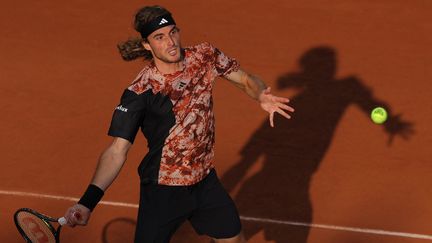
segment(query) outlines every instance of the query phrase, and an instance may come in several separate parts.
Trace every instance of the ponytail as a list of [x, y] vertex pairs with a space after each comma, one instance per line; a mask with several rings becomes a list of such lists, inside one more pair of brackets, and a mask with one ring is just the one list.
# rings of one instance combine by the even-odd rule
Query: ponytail
[[152, 57], [152, 55], [150, 51], [146, 50], [142, 44], [144, 40], [141, 38], [135, 37], [137, 38], [132, 38], [124, 42], [119, 43], [117, 46], [121, 56], [122, 56], [123, 60], [127, 61], [131, 61], [136, 59], [142, 57], [146, 60], [150, 60]]

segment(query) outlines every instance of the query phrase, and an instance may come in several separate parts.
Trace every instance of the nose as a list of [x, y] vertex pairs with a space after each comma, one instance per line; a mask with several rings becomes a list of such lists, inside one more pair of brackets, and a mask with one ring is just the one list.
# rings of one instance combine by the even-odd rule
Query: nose
[[175, 41], [174, 40], [170, 35], [167, 39], [167, 43], [169, 47], [170, 47], [175, 45]]

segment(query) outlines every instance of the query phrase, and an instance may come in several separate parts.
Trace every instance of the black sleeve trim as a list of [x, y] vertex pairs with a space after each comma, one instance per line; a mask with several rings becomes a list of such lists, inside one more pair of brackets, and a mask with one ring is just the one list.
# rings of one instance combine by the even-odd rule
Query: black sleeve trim
[[125, 132], [125, 133], [117, 131], [109, 130], [108, 133], [109, 136], [114, 137], [119, 137], [127, 140], [132, 144], [134, 143], [135, 137], [136, 136], [131, 136], [131, 135]]

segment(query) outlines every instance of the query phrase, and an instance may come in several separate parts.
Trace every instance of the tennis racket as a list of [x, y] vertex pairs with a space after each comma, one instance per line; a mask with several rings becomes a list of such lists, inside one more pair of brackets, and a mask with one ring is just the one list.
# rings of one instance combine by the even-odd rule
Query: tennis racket
[[[63, 217], [57, 219], [47, 216], [28, 208], [21, 208], [16, 211], [14, 215], [14, 220], [16, 227], [27, 243], [58, 243], [61, 227], [66, 223], [66, 219]], [[58, 223], [59, 225], [56, 230], [51, 223]]]

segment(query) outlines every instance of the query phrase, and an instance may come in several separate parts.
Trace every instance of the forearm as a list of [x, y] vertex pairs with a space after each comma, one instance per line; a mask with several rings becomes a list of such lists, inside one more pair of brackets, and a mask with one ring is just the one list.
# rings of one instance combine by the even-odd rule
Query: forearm
[[258, 100], [259, 96], [262, 92], [264, 90], [267, 88], [267, 85], [259, 78], [251, 74], [249, 74], [245, 72], [243, 72], [242, 79], [243, 79], [241, 83], [243, 86], [243, 90], [251, 97], [256, 100]]
[[119, 173], [123, 165], [126, 160], [126, 153], [117, 150], [111, 146], [106, 150], [102, 154], [99, 160], [97, 168], [95, 172], [91, 183], [99, 187], [104, 191], [110, 186]]
[[225, 78], [231, 82], [246, 93], [251, 97], [256, 100], [258, 100], [260, 95], [267, 87], [267, 85], [259, 78], [240, 69], [241, 70], [235, 71], [237, 72], [232, 72], [225, 76]]
[[91, 213], [103, 196], [105, 191], [117, 176], [126, 159], [126, 154], [119, 152], [111, 145], [108, 149], [103, 152], [99, 160], [97, 168], [91, 183], [77, 204], [67, 210], [65, 216], [70, 226], [81, 225], [86, 225], [90, 217]]
[[[103, 196], [105, 191], [112, 183], [119, 173], [123, 165], [126, 160], [128, 150], [132, 144], [128, 140], [116, 137], [113, 142], [102, 154], [99, 159], [97, 167], [92, 180], [90, 184], [87, 188], [83, 195], [78, 202], [74, 207], [78, 207], [71, 211], [76, 211], [79, 207], [81, 211], [86, 211], [86, 217], [81, 221], [81, 225], [87, 222], [90, 213], [96, 206]], [[73, 221], [69, 224], [73, 225], [76, 224], [77, 220], [69, 214], [68, 218]], [[87, 208], [87, 211], [82, 208]]]

